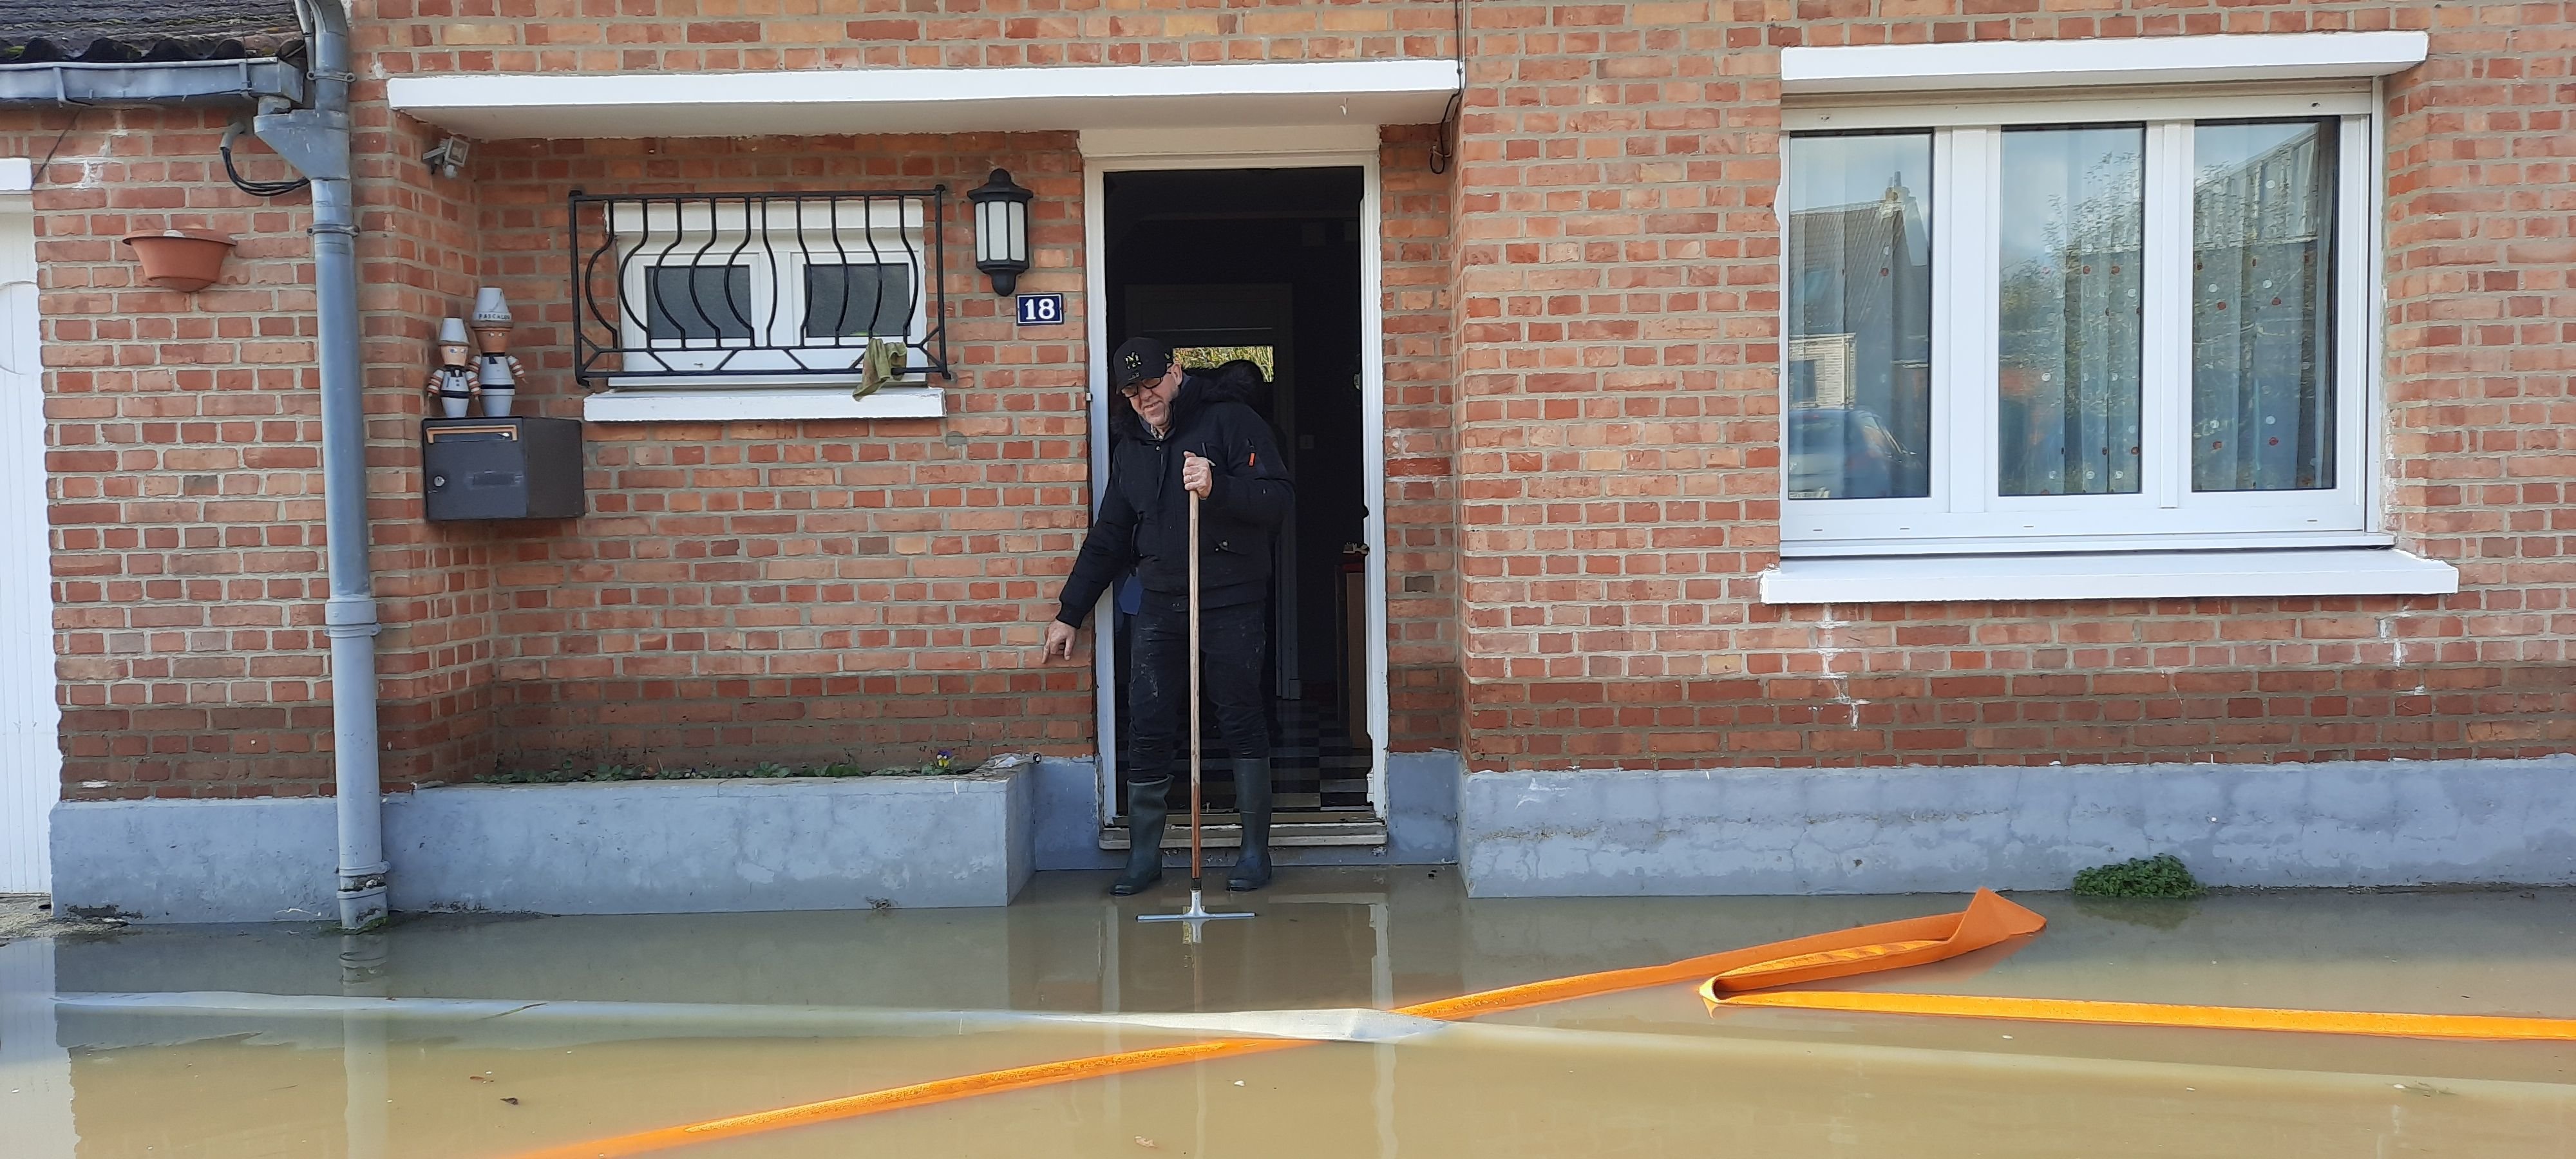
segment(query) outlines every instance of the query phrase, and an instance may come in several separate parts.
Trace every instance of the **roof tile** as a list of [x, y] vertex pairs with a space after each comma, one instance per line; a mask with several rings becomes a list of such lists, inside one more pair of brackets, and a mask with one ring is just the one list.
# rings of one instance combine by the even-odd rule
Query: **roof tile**
[[0, 64], [74, 61], [92, 63], [153, 62], [258, 58], [294, 55], [304, 40], [292, 0], [0, 0]]

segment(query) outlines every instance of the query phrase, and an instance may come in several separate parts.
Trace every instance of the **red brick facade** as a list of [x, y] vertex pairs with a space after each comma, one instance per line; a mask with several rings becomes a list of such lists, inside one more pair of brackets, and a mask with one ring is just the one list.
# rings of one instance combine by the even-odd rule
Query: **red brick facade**
[[[915, 757], [932, 749], [1081, 751], [1088, 729], [1087, 681], [1071, 667], [1040, 667], [1036, 648], [1065, 564], [1080, 539], [1088, 456], [1083, 346], [1059, 328], [1021, 333], [966, 261], [950, 262], [952, 409], [947, 420], [592, 425], [591, 516], [571, 523], [497, 526], [495, 585], [505, 595], [492, 620], [498, 735], [510, 754], [590, 752], [667, 760], [721, 752], [774, 760]], [[487, 272], [536, 323], [520, 329], [544, 389], [539, 412], [576, 417], [564, 235], [567, 194], [739, 189], [969, 189], [998, 165], [1035, 191], [1030, 287], [1081, 297], [1081, 172], [1070, 134], [725, 141], [496, 142], [477, 171]], [[946, 252], [971, 256], [974, 242], [962, 202], [950, 203]]]
[[[95, 109], [10, 115], [9, 154], [55, 160], [37, 173], [54, 556], [65, 778], [77, 791], [139, 793], [137, 782], [174, 783], [210, 766], [256, 768], [256, 791], [304, 791], [329, 780], [324, 654], [319, 626], [321, 505], [311, 283], [301, 205], [268, 203], [233, 192], [211, 160], [224, 120], [199, 111]], [[192, 297], [141, 286], [116, 239], [133, 230], [166, 226], [217, 229], [239, 238], [224, 284]], [[280, 177], [273, 158], [252, 174]]]
[[[2535, 755], [2576, 750], [2571, 476], [2576, 476], [2576, 207], [2570, 206], [2576, 5], [1833, 0], [1556, 5], [1473, 0], [1458, 165], [1431, 173], [1432, 127], [1386, 129], [1382, 171], [1390, 684], [1396, 748], [1459, 748], [1475, 768], [2103, 762]], [[961, 219], [947, 249], [955, 365], [944, 421], [590, 426], [589, 518], [509, 527], [421, 522], [416, 385], [430, 334], [486, 284], [519, 305], [523, 413], [576, 415], [562, 251], [566, 192], [969, 186], [1000, 164], [1038, 192], [1031, 287], [1083, 297], [1082, 159], [1071, 135], [482, 142], [464, 179], [432, 179], [416, 160], [437, 134], [382, 107], [383, 78], [412, 74], [1196, 63], [1447, 56], [1454, 9], [1443, 2], [1035, 5], [960, 0], [358, 0], [364, 287], [388, 784], [463, 779], [506, 759], [623, 752], [718, 763], [1093, 748], [1089, 667], [1037, 665], [1036, 640], [1080, 532], [1089, 482], [1081, 327], [1033, 340], [996, 313]], [[1784, 46], [2388, 29], [2430, 31], [2431, 61], [2385, 82], [2381, 511], [2403, 547], [2461, 568], [2458, 596], [1773, 607], [1755, 594], [1779, 547], [1779, 53]], [[328, 792], [316, 387], [303, 200], [238, 194], [212, 163], [220, 114], [114, 109], [0, 114], [1, 152], [50, 159], [38, 177], [67, 791], [76, 798]], [[114, 237], [154, 225], [214, 227], [244, 238], [219, 288], [191, 296], [138, 288]], [[283, 173], [254, 143], [254, 177]]]

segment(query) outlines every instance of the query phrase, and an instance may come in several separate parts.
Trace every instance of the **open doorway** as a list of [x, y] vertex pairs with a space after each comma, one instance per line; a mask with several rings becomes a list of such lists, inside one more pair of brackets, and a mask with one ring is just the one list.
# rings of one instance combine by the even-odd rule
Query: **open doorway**
[[[1294, 478], [1296, 503], [1275, 547], [1268, 672], [1278, 844], [1338, 843], [1378, 829], [1371, 793], [1374, 745], [1368, 731], [1370, 652], [1366, 595], [1370, 456], [1364, 454], [1363, 168], [1159, 169], [1102, 173], [1103, 300], [1110, 343], [1141, 335], [1163, 340], [1191, 368], [1210, 372], [1227, 363], [1247, 363], [1266, 382], [1253, 405], [1269, 423]], [[1115, 600], [1104, 624], [1114, 647], [1114, 753], [1110, 800], [1121, 815], [1132, 764], [1125, 749], [1128, 617]], [[1221, 772], [1207, 779], [1212, 844], [1233, 844], [1231, 782]], [[1209, 712], [1202, 744], [1213, 769], [1228, 755]], [[1103, 844], [1124, 844], [1123, 818], [1112, 816]]]

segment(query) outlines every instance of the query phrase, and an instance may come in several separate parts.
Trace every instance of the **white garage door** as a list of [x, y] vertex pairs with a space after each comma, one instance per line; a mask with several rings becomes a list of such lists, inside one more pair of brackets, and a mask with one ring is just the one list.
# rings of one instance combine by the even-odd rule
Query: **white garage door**
[[50, 552], [45, 495], [45, 432], [39, 359], [33, 216], [28, 204], [29, 161], [0, 158], [0, 893], [49, 892], [46, 818], [58, 795], [60, 774], [50, 588]]

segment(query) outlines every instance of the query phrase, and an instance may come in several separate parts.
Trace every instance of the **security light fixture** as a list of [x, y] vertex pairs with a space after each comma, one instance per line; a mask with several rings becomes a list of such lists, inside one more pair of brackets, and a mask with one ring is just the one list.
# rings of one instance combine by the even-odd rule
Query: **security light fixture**
[[1028, 211], [1034, 192], [1015, 183], [1007, 170], [998, 168], [992, 171], [987, 182], [966, 194], [975, 207], [977, 269], [989, 275], [995, 294], [1006, 296], [1014, 293], [1017, 277], [1030, 268], [1028, 245]]
[[435, 175], [449, 179], [454, 179], [461, 175], [470, 154], [471, 144], [466, 138], [450, 135], [443, 138], [422, 157], [422, 161]]

